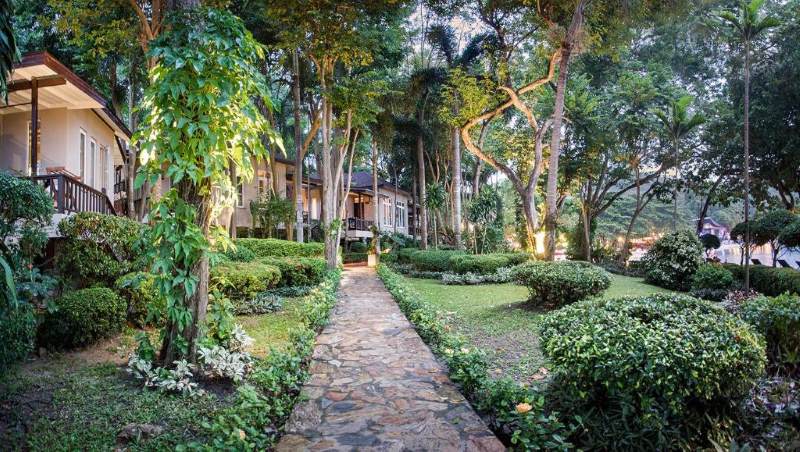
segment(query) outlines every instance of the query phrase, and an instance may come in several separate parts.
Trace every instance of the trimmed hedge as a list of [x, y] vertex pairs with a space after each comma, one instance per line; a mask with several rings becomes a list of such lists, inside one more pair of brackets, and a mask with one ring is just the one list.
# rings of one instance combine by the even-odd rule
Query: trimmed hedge
[[343, 263], [347, 264], [351, 263], [366, 262], [368, 259], [368, 253], [352, 252], [348, 252], [343, 255]]
[[746, 323], [711, 303], [683, 295], [654, 294], [650, 296], [583, 301], [554, 312], [544, 318], [540, 324], [542, 350], [552, 364], [556, 379], [552, 388], [562, 394], [564, 407], [584, 419], [589, 439], [587, 443], [598, 449], [664, 450], [678, 448], [680, 444], [706, 443], [707, 437], [703, 431], [712, 428], [707, 418], [732, 408], [746, 396], [765, 370], [764, 340]]
[[516, 283], [527, 287], [530, 294], [529, 301], [537, 305], [552, 307], [560, 307], [603, 292], [610, 286], [611, 279], [608, 273], [601, 268], [585, 262], [574, 261], [548, 262], [538, 261], [521, 265], [512, 270], [512, 276]]
[[39, 329], [39, 342], [44, 345], [58, 349], [81, 347], [91, 344], [102, 338], [108, 337], [122, 330], [125, 320], [127, 304], [123, 299], [112, 290], [107, 288], [88, 288], [65, 293], [54, 302], [58, 311], [45, 314], [44, 320]]
[[300, 243], [291, 241], [276, 239], [241, 238], [235, 240], [236, 246], [246, 248], [253, 252], [257, 258], [272, 257], [324, 257], [324, 244], [315, 242], [309, 243]]
[[645, 273], [645, 280], [649, 283], [669, 289], [687, 291], [690, 287], [692, 277], [703, 262], [703, 246], [695, 233], [691, 231], [676, 231], [668, 234], [656, 241], [641, 260]]
[[166, 302], [161, 296], [157, 287], [155, 274], [143, 272], [132, 272], [117, 279], [113, 288], [127, 301], [127, 320], [140, 327], [147, 325], [158, 325], [166, 318]]
[[309, 286], [319, 284], [322, 280], [325, 274], [327, 267], [325, 260], [321, 258], [274, 258], [260, 258], [259, 262], [277, 267], [280, 271], [281, 275], [277, 287]]
[[445, 250], [414, 250], [409, 257], [409, 262], [420, 271], [431, 271], [442, 272], [450, 270], [450, 259], [452, 256], [465, 255], [465, 251]]
[[257, 257], [255, 253], [248, 248], [241, 246], [234, 246], [236, 247], [231, 247], [222, 253], [222, 257], [227, 260], [241, 262], [250, 262], [256, 260]]
[[800, 370], [800, 296], [786, 294], [772, 298], [760, 296], [747, 301], [740, 307], [740, 316], [749, 323], [766, 338], [767, 354], [771, 367], [776, 370], [796, 375]]
[[63, 239], [62, 245], [56, 254], [56, 265], [62, 275], [79, 288], [97, 285], [112, 287], [117, 278], [133, 271], [141, 271], [145, 269], [145, 255], [139, 241], [147, 228], [143, 224], [123, 217], [85, 212], [81, 212], [64, 219], [60, 222], [58, 227]]
[[728, 292], [733, 287], [734, 281], [734, 277], [732, 273], [720, 264], [710, 263], [703, 263], [692, 277], [691, 291], [691, 295], [700, 298], [715, 301], [720, 301], [724, 299]]
[[[800, 294], [800, 271], [787, 268], [776, 268], [759, 265], [752, 265], [750, 268], [750, 279], [751, 287], [757, 291], [769, 296], [777, 296], [785, 293]], [[744, 281], [744, 267], [736, 264], [723, 264], [724, 268], [730, 271], [739, 282]]]
[[449, 257], [450, 270], [460, 274], [471, 273], [481, 275], [486, 275], [495, 273], [501, 268], [515, 266], [523, 263], [529, 260], [529, 255], [522, 253], [499, 253], [495, 254], [471, 255], [457, 255]]
[[211, 286], [219, 290], [233, 302], [253, 299], [258, 294], [266, 291], [277, 286], [281, 278], [281, 272], [278, 267], [258, 262], [234, 262], [221, 262], [212, 268], [210, 281]]

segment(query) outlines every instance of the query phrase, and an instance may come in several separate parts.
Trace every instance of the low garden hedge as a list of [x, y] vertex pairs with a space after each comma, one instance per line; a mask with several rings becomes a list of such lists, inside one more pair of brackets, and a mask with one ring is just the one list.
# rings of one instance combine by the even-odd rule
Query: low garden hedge
[[555, 375], [553, 390], [560, 393], [564, 409], [582, 417], [586, 426], [587, 444], [600, 449], [634, 449], [661, 450], [681, 448], [682, 441], [706, 443], [708, 421], [743, 399], [764, 373], [765, 361], [764, 341], [748, 324], [709, 302], [683, 295], [654, 294], [649, 296], [582, 301], [549, 314], [540, 323], [542, 351], [549, 360]]
[[516, 283], [527, 287], [530, 294], [529, 301], [536, 305], [551, 307], [560, 307], [603, 292], [610, 286], [611, 279], [608, 273], [601, 268], [585, 262], [573, 261], [550, 262], [538, 261], [521, 265], [512, 270], [512, 277]]
[[5, 371], [12, 363], [22, 360], [32, 351], [36, 335], [36, 327], [37, 323], [31, 303], [21, 302], [15, 306], [8, 304], [0, 306], [0, 337], [4, 339], [0, 343], [0, 377]]
[[471, 273], [481, 275], [486, 275], [496, 273], [498, 269], [518, 265], [523, 263], [529, 260], [529, 255], [522, 253], [497, 253], [495, 254], [472, 255], [464, 254], [453, 255], [449, 258], [450, 270], [459, 274]]
[[450, 270], [450, 259], [452, 256], [465, 255], [465, 251], [447, 250], [416, 250], [410, 254], [409, 261], [418, 271], [431, 271], [442, 272]]
[[726, 296], [729, 290], [733, 288], [734, 282], [734, 277], [732, 273], [722, 265], [714, 263], [705, 263], [700, 266], [692, 277], [691, 290], [691, 294], [696, 297], [708, 300], [717, 301], [722, 301]]
[[156, 278], [154, 274], [143, 272], [133, 272], [118, 278], [115, 282], [114, 287], [117, 292], [127, 303], [127, 317], [128, 321], [140, 327], [147, 325], [159, 325], [166, 317], [166, 301], [160, 294], [156, 282]]
[[234, 241], [237, 247], [242, 247], [248, 249], [254, 253], [257, 258], [274, 257], [324, 257], [324, 244], [316, 242], [305, 243], [276, 239], [239, 238]]
[[568, 442], [574, 427], [563, 423], [558, 413], [548, 409], [543, 392], [518, 384], [507, 378], [496, 380], [490, 377], [483, 351], [470, 345], [468, 341], [453, 332], [444, 320], [445, 316], [426, 301], [398, 274], [382, 263], [378, 268], [378, 274], [401, 309], [421, 337], [445, 363], [451, 380], [456, 383], [475, 408], [487, 421], [492, 430], [507, 443], [522, 450], [569, 450], [575, 448]]
[[321, 258], [312, 258], [296, 257], [286, 258], [271, 257], [259, 259], [259, 262], [276, 267], [280, 270], [280, 278], [277, 287], [309, 286], [319, 284], [322, 280], [325, 274], [327, 268], [326, 261]]
[[218, 290], [233, 302], [249, 300], [259, 294], [277, 286], [281, 278], [281, 272], [278, 267], [260, 262], [235, 262], [231, 261], [218, 263], [211, 269], [210, 286]]
[[[776, 268], [760, 265], [752, 265], [750, 268], [750, 283], [752, 288], [765, 295], [772, 296], [777, 296], [785, 293], [800, 294], [800, 271], [788, 268]], [[743, 282], [745, 267], [735, 264], [723, 264], [724, 268], [730, 271], [739, 282]]]
[[65, 349], [85, 346], [93, 343], [100, 339], [108, 337], [122, 330], [126, 317], [127, 303], [111, 289], [105, 288], [88, 288], [65, 293], [53, 302], [58, 310], [46, 314], [40, 327], [38, 336], [40, 344], [57, 349]]
[[786, 294], [775, 297], [769, 297], [761, 296], [745, 301], [739, 310], [740, 316], [762, 334], [766, 340], [767, 357], [771, 368], [776, 371], [793, 375], [800, 373], [800, 296]]

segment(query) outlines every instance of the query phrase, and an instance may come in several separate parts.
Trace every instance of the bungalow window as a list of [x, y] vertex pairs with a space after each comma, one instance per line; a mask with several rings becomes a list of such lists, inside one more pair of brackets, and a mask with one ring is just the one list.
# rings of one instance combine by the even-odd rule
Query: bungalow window
[[86, 182], [86, 148], [87, 136], [85, 131], [81, 130], [80, 132], [79, 149], [79, 158], [80, 162], [79, 171], [81, 182]]
[[242, 208], [244, 207], [243, 192], [243, 184], [241, 178], [237, 177], [237, 204], [236, 202], [237, 207]]
[[406, 227], [406, 208], [405, 203], [397, 201], [395, 209], [395, 217], [396, 219], [395, 226], [400, 227]]
[[389, 226], [393, 225], [393, 213], [391, 200], [386, 197], [383, 201], [383, 224]]
[[96, 169], [97, 153], [97, 144], [95, 140], [91, 138], [89, 149], [89, 158], [88, 179], [87, 184], [93, 187], [95, 186]]

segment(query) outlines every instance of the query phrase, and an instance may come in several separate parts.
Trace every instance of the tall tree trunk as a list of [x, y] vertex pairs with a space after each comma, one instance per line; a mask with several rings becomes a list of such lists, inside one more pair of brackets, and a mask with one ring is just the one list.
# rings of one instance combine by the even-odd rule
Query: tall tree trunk
[[483, 168], [484, 163], [482, 159], [476, 158], [476, 164], [473, 176], [472, 187], [472, 197], [474, 198], [478, 196], [480, 188], [480, 179]]
[[743, 133], [744, 145], [744, 172], [743, 176], [744, 188], [744, 208], [745, 234], [745, 238], [744, 263], [745, 267], [744, 288], [746, 292], [750, 290], [750, 246], [751, 242], [750, 237], [749, 208], [750, 201], [749, 197], [750, 173], [749, 133], [750, 73], [750, 41], [746, 40], [745, 45], [744, 84], [744, 129]]
[[569, 64], [572, 51], [583, 22], [583, 11], [587, 0], [580, 0], [575, 10], [564, 40], [561, 46], [561, 50], [554, 108], [547, 184], [545, 225], [546, 229], [545, 260], [554, 260], [557, 236], [558, 200], [558, 170], [561, 140], [561, 131], [563, 119], [565, 95]]
[[456, 249], [462, 249], [462, 234], [461, 229], [462, 225], [461, 214], [462, 207], [461, 198], [461, 152], [460, 133], [457, 127], [453, 129], [453, 188], [453, 210], [452, 214], [453, 218], [453, 228], [455, 245]]
[[678, 138], [674, 136], [673, 140], [673, 144], [675, 164], [675, 177], [673, 191], [673, 210], [672, 227], [673, 231], [678, 231], [678, 184], [680, 179], [679, 172], [679, 149], [678, 151], [679, 142]]
[[[136, 173], [136, 153], [133, 147], [128, 142], [127, 149], [127, 157], [126, 176], [127, 180], [126, 189], [127, 190], [126, 197], [127, 212], [130, 219], [137, 219], [137, 214], [135, 210], [135, 192], [134, 188]], [[137, 63], [135, 59], [130, 62], [129, 75], [129, 127], [131, 132], [134, 132], [138, 126], [138, 118], [134, 111], [136, 103], [135, 99], [137, 88], [135, 73], [135, 68]]]
[[427, 210], [425, 206], [426, 198], [426, 180], [424, 156], [424, 145], [422, 136], [418, 134], [417, 139], [418, 180], [419, 188], [420, 225], [421, 249], [427, 249], [428, 245], [428, 225]]
[[372, 199], [373, 213], [373, 217], [375, 232], [373, 238], [375, 246], [374, 252], [380, 256], [380, 219], [378, 185], [378, 150], [377, 145], [373, 139], [372, 148], [372, 187], [373, 195]]
[[294, 50], [292, 53], [292, 66], [293, 70], [292, 79], [294, 125], [295, 157], [295, 173], [293, 179], [295, 202], [295, 215], [296, 241], [300, 243], [304, 243], [303, 216], [302, 176], [304, 155], [303, 154], [302, 133], [300, 125], [301, 118], [300, 109], [301, 100], [300, 89], [300, 75], [298, 51]]
[[536, 212], [535, 201], [532, 190], [527, 192], [527, 190], [520, 193], [523, 213], [525, 217], [526, 237], [526, 248], [529, 253], [534, 254], [536, 251], [535, 233], [536, 234], [535, 226], [538, 222], [538, 213]]
[[236, 172], [236, 168], [233, 164], [233, 162], [229, 162], [229, 167], [230, 177], [231, 183], [235, 190], [237, 190], [237, 202], [232, 206], [230, 219], [229, 224], [229, 236], [233, 239], [237, 238], [237, 219], [238, 197], [238, 177]]
[[[333, 269], [338, 265], [337, 259], [338, 245], [338, 241], [340, 225], [333, 222], [336, 213], [335, 200], [335, 191], [339, 189], [338, 185], [333, 181], [330, 137], [331, 125], [331, 111], [327, 98], [323, 95], [322, 102], [323, 117], [322, 142], [322, 165], [320, 172], [322, 180], [322, 184], [324, 212], [324, 218], [322, 222], [323, 227], [325, 250], [325, 257], [327, 262], [328, 268]], [[327, 89], [325, 81], [324, 69], [321, 78], [321, 85], [323, 93]]]
[[705, 200], [701, 209], [698, 216], [698, 220], [696, 226], [696, 231], [699, 235], [702, 231], [703, 225], [709, 209], [711, 204], [711, 201], [716, 190], [723, 178], [724, 177], [720, 176], [709, 189], [708, 193], [706, 195]]

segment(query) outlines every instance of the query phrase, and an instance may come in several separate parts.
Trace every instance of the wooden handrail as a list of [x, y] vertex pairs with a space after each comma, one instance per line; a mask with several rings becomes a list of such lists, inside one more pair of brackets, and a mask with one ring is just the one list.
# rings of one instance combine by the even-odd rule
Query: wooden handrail
[[57, 174], [42, 175], [29, 177], [33, 182], [43, 187], [48, 194], [53, 198], [55, 208], [57, 213], [95, 212], [112, 215], [116, 215], [113, 203], [105, 194], [65, 174], [59, 173]]

